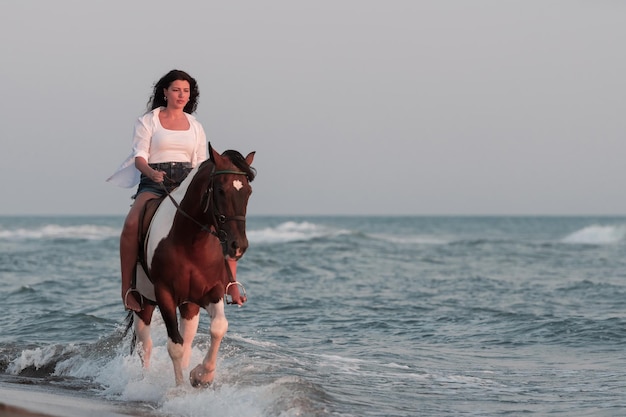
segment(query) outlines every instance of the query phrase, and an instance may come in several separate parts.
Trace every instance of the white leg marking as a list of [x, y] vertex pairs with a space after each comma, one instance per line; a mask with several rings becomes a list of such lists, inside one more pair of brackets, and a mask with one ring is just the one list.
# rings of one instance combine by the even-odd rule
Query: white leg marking
[[142, 350], [140, 355], [144, 368], [149, 368], [152, 349], [153, 346], [150, 331], [150, 326], [145, 324], [135, 313], [134, 322], [134, 327], [135, 333], [137, 337], [137, 342], [141, 344]]
[[171, 339], [168, 338], [167, 347], [168, 352], [173, 364], [176, 383], [177, 387], [178, 386], [183, 384], [182, 369], [182, 360], [184, 353], [184, 349], [183, 345], [174, 343]]
[[223, 298], [218, 304], [210, 304], [207, 310], [211, 318], [210, 330], [211, 340], [211, 344], [209, 350], [202, 363], [193, 369], [190, 375], [190, 382], [195, 386], [199, 384], [209, 384], [213, 382], [216, 368], [217, 356], [221, 342], [228, 328], [228, 324], [224, 312], [224, 302]]
[[182, 368], [186, 370], [189, 366], [193, 341], [197, 332], [199, 321], [199, 314], [198, 314], [190, 320], [181, 319], [181, 334], [183, 338], [184, 342], [183, 346], [184, 348], [184, 352], [182, 360]]
[[208, 310], [211, 319], [210, 328], [210, 333], [212, 338], [215, 337], [221, 341], [222, 337], [226, 334], [228, 327], [228, 322], [225, 315], [224, 302], [222, 298], [219, 303], [215, 304], [210, 304], [207, 310]]

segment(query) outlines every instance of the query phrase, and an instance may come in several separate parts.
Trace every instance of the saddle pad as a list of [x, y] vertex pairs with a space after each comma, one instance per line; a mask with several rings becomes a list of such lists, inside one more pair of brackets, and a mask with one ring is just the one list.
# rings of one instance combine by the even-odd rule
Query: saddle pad
[[143, 297], [149, 301], [156, 302], [156, 298], [154, 288], [154, 286], [147, 276], [142, 266], [138, 262], [136, 269], [136, 288]]

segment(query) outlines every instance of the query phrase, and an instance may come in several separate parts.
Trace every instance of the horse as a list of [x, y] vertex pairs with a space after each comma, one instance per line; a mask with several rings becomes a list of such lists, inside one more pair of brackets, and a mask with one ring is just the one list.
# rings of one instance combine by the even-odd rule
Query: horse
[[[150, 223], [144, 243], [144, 263], [137, 266], [136, 287], [132, 294], [141, 302], [143, 310], [129, 313], [129, 328], [134, 325], [133, 349], [135, 339], [142, 348], [140, 355], [144, 368], [149, 368], [152, 345], [150, 326], [154, 310], [158, 305], [167, 331], [167, 350], [173, 364], [176, 386], [183, 385], [183, 370], [189, 367], [192, 342], [197, 332], [200, 308], [206, 309], [210, 317], [210, 347], [203, 361], [190, 372], [189, 381], [193, 387], [209, 386], [214, 380], [219, 347], [228, 327], [223, 305], [229, 294], [239, 297], [239, 285], [243, 290], [243, 301], [245, 301], [245, 289], [233, 279], [227, 258], [240, 259], [248, 247], [245, 226], [247, 206], [252, 190], [250, 185], [256, 174], [252, 164], [255, 152], [251, 152], [244, 158], [239, 152], [230, 150], [220, 154], [209, 145], [209, 158], [194, 168], [180, 186], [167, 195], [159, 205]], [[177, 308], [181, 316], [180, 329], [177, 317]]]

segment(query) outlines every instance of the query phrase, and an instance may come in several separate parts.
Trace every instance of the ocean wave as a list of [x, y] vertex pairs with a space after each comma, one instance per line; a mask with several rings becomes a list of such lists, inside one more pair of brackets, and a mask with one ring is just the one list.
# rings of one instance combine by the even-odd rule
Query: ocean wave
[[402, 245], [444, 245], [450, 243], [450, 240], [445, 238], [431, 235], [401, 235], [374, 233], [365, 233], [354, 230], [345, 229], [303, 221], [301, 222], [288, 221], [275, 226], [257, 230], [247, 230], [247, 236], [251, 244], [266, 243], [274, 244], [301, 241], [307, 241], [326, 238], [331, 239], [340, 236], [350, 235], [376, 241], [380, 241]]
[[48, 346], [22, 350], [18, 357], [15, 358], [7, 365], [6, 372], [11, 375], [24, 375], [41, 377], [48, 376], [53, 373], [57, 363], [64, 358], [71, 354], [75, 354], [79, 349], [73, 345], [64, 346], [58, 345], [48, 345]]
[[30, 229], [21, 228], [10, 230], [0, 230], [0, 240], [16, 241], [17, 240], [43, 240], [66, 239], [93, 240], [101, 240], [119, 236], [120, 230], [112, 227], [86, 224], [87, 225], [64, 226], [56, 224], [50, 224]]
[[276, 343], [265, 341], [256, 340], [252, 338], [246, 337], [236, 334], [232, 334], [228, 337], [234, 341], [246, 343], [254, 346], [273, 349], [279, 347]]
[[375, 239], [386, 241], [386, 242], [404, 245], [442, 245], [449, 244], [450, 240], [435, 236], [425, 235], [410, 235], [404, 236], [394, 235], [378, 234], [374, 234], [370, 236]]
[[247, 237], [251, 243], [284, 243], [296, 241], [306, 241], [326, 237], [332, 237], [344, 234], [350, 233], [349, 231], [316, 224], [308, 222], [297, 222], [290, 221], [279, 224], [278, 226], [257, 230], [251, 230], [247, 231]]
[[562, 243], [577, 244], [604, 245], [617, 243], [623, 240], [626, 236], [626, 225], [611, 225], [607, 226], [595, 225], [590, 225], [570, 234], [561, 240]]

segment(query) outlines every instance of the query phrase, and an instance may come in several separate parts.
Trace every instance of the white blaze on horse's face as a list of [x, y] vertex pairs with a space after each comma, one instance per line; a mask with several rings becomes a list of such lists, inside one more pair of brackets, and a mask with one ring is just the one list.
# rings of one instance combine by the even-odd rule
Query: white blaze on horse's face
[[233, 187], [238, 191], [243, 187], [243, 183], [242, 182], [238, 180], [234, 180], [233, 183]]

